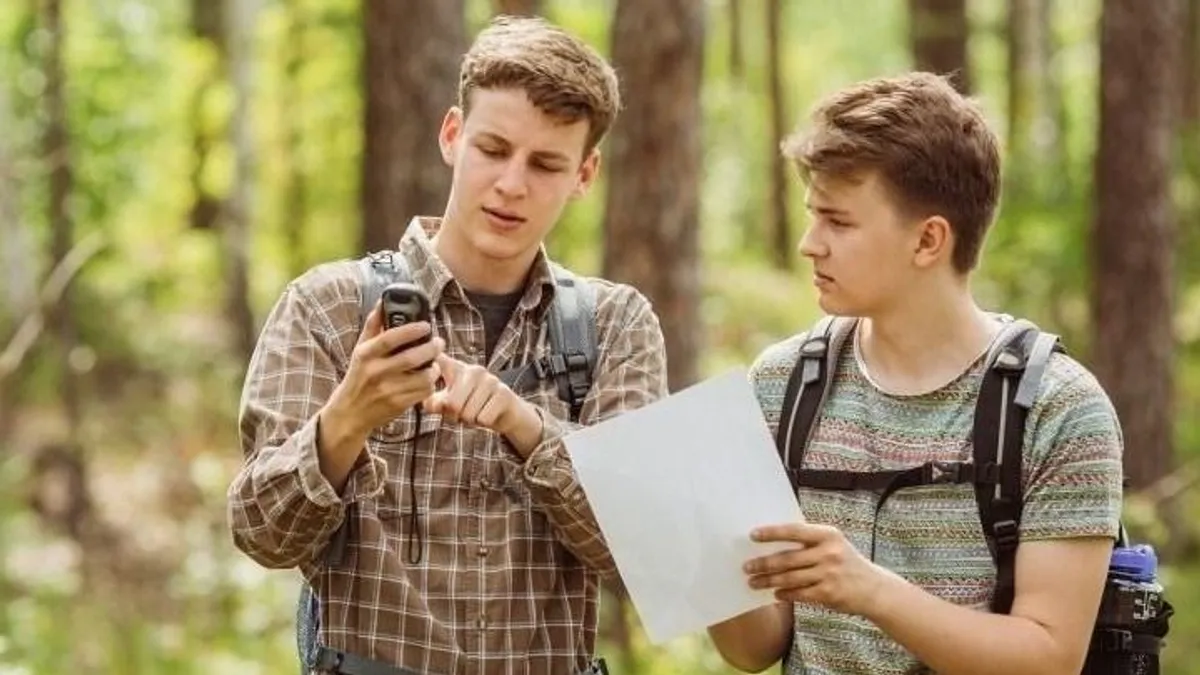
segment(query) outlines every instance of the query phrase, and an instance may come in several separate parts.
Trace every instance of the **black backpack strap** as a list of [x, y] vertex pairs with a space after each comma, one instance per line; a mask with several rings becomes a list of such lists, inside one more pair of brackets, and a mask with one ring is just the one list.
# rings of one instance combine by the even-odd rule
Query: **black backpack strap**
[[377, 303], [384, 288], [391, 283], [404, 282], [411, 282], [411, 272], [402, 254], [396, 251], [385, 250], [369, 254], [358, 261], [360, 278], [360, 326], [364, 323], [368, 312], [372, 311]]
[[556, 381], [559, 398], [568, 404], [571, 422], [578, 422], [584, 400], [591, 388], [598, 359], [598, 337], [595, 322], [596, 297], [592, 285], [558, 264], [550, 263], [555, 283], [554, 299], [546, 317], [550, 351], [548, 355], [531, 363], [502, 371], [498, 376], [512, 389], [519, 392], [530, 388], [540, 381], [551, 379]]
[[1015, 594], [1015, 557], [1019, 541], [1019, 530], [1022, 506], [1022, 478], [1023, 444], [1026, 420], [1053, 352], [1062, 350], [1058, 337], [1041, 331], [1028, 321], [1014, 321], [1003, 326], [991, 349], [976, 404], [972, 436], [973, 460], [976, 467], [975, 493], [984, 535], [997, 567], [997, 577], [992, 609], [998, 613], [1009, 613]]
[[789, 377], [776, 434], [776, 444], [794, 492], [800, 487], [800, 471], [805, 450], [810, 439], [815, 421], [831, 386], [833, 372], [842, 346], [856, 324], [856, 318], [825, 316], [803, 337], [798, 358]]

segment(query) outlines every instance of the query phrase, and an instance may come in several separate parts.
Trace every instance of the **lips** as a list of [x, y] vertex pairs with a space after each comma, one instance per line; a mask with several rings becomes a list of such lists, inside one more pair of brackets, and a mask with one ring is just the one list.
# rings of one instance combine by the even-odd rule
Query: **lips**
[[526, 219], [513, 212], [507, 210], [484, 207], [481, 207], [483, 211], [494, 225], [506, 229], [514, 228], [519, 226], [524, 223]]

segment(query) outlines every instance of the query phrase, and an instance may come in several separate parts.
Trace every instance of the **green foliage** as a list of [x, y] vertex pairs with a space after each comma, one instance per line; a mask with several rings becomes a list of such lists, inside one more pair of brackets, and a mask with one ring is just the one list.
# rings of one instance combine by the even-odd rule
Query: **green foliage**
[[[18, 412], [11, 428], [0, 427], [0, 673], [294, 673], [293, 573], [266, 572], [233, 550], [224, 528], [224, 489], [240, 461], [234, 416], [244, 363], [231, 354], [225, 321], [219, 231], [190, 227], [197, 188], [220, 200], [232, 187], [234, 161], [226, 124], [233, 100], [219, 48], [191, 32], [186, 0], [65, 1], [67, 94], [74, 187], [71, 210], [79, 236], [100, 232], [107, 245], [75, 284], [82, 347], [72, 359], [85, 397], [84, 450], [103, 536], [86, 549], [46, 525], [29, 506], [33, 452], [64, 437], [56, 364], [49, 350], [37, 350], [2, 398]], [[251, 110], [254, 133], [252, 304], [260, 319], [298, 268], [356, 253], [361, 146], [360, 15], [356, 0], [296, 0], [261, 3], [253, 29], [254, 93]], [[785, 273], [769, 267], [768, 161], [777, 146], [769, 136], [764, 3], [743, 1], [744, 78], [732, 76], [726, 1], [711, 0], [705, 65], [702, 208], [705, 374], [747, 364], [763, 347], [809, 324], [817, 314], [803, 263]], [[1055, 64], [1062, 84], [1062, 158], [1041, 157], [1014, 172], [976, 284], [987, 305], [1024, 314], [1063, 334], [1076, 354], [1088, 350], [1088, 235], [1091, 219], [1091, 163], [1096, 133], [1098, 0], [1057, 3]], [[866, 0], [856, 3], [790, 2], [782, 24], [786, 118], [797, 124], [821, 95], [852, 80], [908, 68], [906, 5], [898, 0]], [[38, 29], [33, 2], [13, 2], [0, 13], [0, 179], [16, 188], [16, 225], [32, 235], [31, 273], [42, 279], [48, 266], [47, 163], [41, 156], [44, 32]], [[1176, 193], [1180, 204], [1178, 350], [1179, 456], [1183, 461], [1200, 461], [1200, 424], [1187, 414], [1200, 407], [1200, 267], [1194, 264], [1200, 248], [1200, 136], [1181, 144]], [[998, 129], [1005, 128], [1006, 75], [1002, 0], [972, 2], [972, 65], [984, 108]], [[600, 272], [604, 176], [587, 197], [572, 205], [547, 244], [553, 255], [586, 273]], [[1200, 648], [1200, 566], [1186, 560], [1171, 567], [1168, 581], [1180, 613], [1165, 672], [1200, 673], [1192, 663]], [[730, 673], [703, 635], [655, 648], [635, 629], [631, 674]], [[613, 1], [548, 0], [549, 15], [608, 54]], [[788, 198], [796, 238], [804, 223], [802, 187], [793, 179]], [[466, 21], [473, 31], [488, 20], [490, 1], [468, 0]], [[21, 317], [0, 301], [0, 342], [6, 341]], [[1162, 532], [1151, 509], [1131, 514], [1152, 537]], [[209, 160], [197, 168], [196, 137], [210, 139]], [[299, 222], [302, 243], [293, 247], [285, 232]]]

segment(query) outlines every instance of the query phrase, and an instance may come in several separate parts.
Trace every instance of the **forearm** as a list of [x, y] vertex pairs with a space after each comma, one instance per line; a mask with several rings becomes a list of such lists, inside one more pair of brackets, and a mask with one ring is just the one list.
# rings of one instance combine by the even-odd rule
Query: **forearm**
[[365, 453], [365, 447], [369, 432], [356, 427], [353, 416], [345, 414], [337, 405], [332, 402], [323, 408], [317, 417], [318, 432], [317, 451], [320, 472], [338, 494], [342, 493], [352, 472]]
[[1001, 615], [961, 606], [938, 598], [897, 576], [889, 576], [882, 584], [878, 599], [865, 616], [922, 662], [941, 675], [1005, 675], [1018, 672], [1030, 675], [1076, 675], [1082, 664], [1075, 662], [1074, 657], [1059, 647], [1045, 628], [1032, 620], [1018, 616]]
[[601, 576], [608, 577], [616, 574], [615, 562], [575, 473], [561, 438], [566, 433], [579, 426], [547, 418], [545, 425], [543, 440], [530, 455], [525, 465], [524, 478], [534, 502], [550, 521], [560, 542], [587, 566]]
[[756, 673], [766, 669], [786, 656], [793, 630], [793, 610], [790, 601], [759, 608], [708, 627], [708, 634], [727, 663], [744, 672]]
[[343, 499], [320, 471], [317, 450], [317, 421], [315, 417], [280, 444], [256, 444], [228, 490], [229, 522], [235, 545], [261, 565], [272, 568], [289, 568], [315, 556], [325, 545], [344, 518], [344, 504], [379, 488], [384, 470], [377, 459], [358, 469], [361, 475], [348, 499]]

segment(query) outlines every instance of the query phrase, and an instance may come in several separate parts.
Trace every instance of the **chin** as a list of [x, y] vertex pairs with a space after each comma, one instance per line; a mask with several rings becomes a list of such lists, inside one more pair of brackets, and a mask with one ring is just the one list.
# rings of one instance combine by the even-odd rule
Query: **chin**
[[844, 316], [848, 317], [861, 316], [861, 313], [858, 308], [849, 303], [835, 299], [831, 295], [822, 293], [818, 297], [817, 303], [820, 309], [826, 314], [837, 316]]
[[505, 260], [520, 257], [529, 250], [530, 245], [489, 232], [485, 232], [476, 237], [474, 242], [476, 250], [486, 258], [497, 260]]

